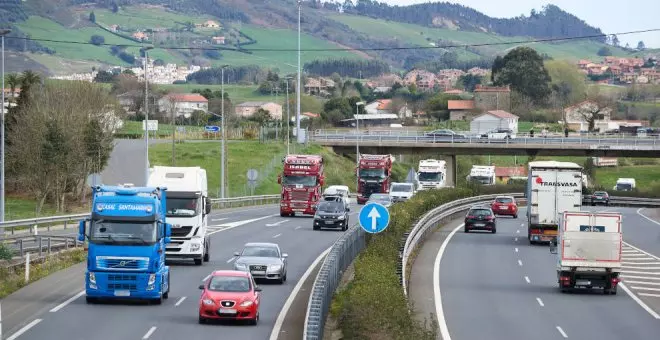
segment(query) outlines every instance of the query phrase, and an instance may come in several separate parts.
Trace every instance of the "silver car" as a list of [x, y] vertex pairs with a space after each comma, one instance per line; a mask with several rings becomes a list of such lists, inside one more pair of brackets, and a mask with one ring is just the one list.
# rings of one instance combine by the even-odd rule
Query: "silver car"
[[286, 281], [287, 275], [287, 254], [281, 252], [278, 244], [274, 243], [246, 243], [241, 253], [233, 253], [236, 258], [234, 262], [234, 270], [246, 271], [250, 272], [255, 279], [274, 280], [281, 284]]

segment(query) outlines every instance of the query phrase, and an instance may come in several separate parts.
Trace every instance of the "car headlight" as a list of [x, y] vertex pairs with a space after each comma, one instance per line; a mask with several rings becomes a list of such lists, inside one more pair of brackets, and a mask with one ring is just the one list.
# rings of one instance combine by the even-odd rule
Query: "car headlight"
[[247, 266], [245, 264], [239, 263], [235, 263], [234, 266], [235, 269], [238, 270], [247, 270]]
[[253, 305], [253, 301], [248, 301], [250, 300], [246, 301], [245, 301], [240, 304], [241, 307], [251, 307], [249, 306]]
[[89, 277], [90, 283], [95, 284], [96, 284], [95, 275], [95, 273], [93, 272], [89, 272]]
[[148, 285], [150, 285], [154, 284], [156, 277], [156, 275], [154, 274], [150, 274], [148, 282]]
[[269, 271], [279, 271], [282, 267], [282, 265], [277, 264], [275, 265], [269, 265]]
[[343, 220], [346, 218], [344, 217], [346, 216], [342, 215], [338, 217], [338, 220]]
[[201, 244], [199, 243], [191, 243], [190, 249], [192, 250], [190, 251], [196, 251], [200, 249]]
[[215, 305], [214, 301], [210, 299], [203, 299], [202, 301], [204, 305], [212, 306]]

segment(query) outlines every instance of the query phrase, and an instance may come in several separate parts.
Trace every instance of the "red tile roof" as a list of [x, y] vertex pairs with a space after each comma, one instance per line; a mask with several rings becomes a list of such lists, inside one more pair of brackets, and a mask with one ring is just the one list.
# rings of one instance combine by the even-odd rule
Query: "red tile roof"
[[191, 93], [173, 93], [168, 95], [168, 97], [173, 99], [174, 101], [179, 102], [209, 102], [206, 98], [199, 94]]
[[495, 173], [496, 177], [513, 177], [526, 176], [527, 172], [525, 167], [496, 167], [495, 169]]
[[377, 110], [386, 110], [390, 108], [392, 101], [391, 99], [380, 99], [382, 100], [378, 100], [379, 104], [377, 108]]
[[448, 109], [451, 110], [470, 110], [475, 108], [475, 102], [472, 100], [448, 100]]
[[320, 116], [320, 115], [315, 113], [309, 112], [303, 112], [302, 115], [312, 118], [316, 118]]
[[497, 117], [500, 118], [519, 118], [519, 117], [513, 114], [506, 111], [500, 110], [495, 110], [491, 111], [487, 111], [487, 113]]
[[451, 89], [444, 92], [446, 94], [461, 94], [465, 91], [458, 89]]
[[483, 86], [479, 84], [475, 88], [474, 92], [510, 92], [510, 88], [509, 86], [503, 87], [499, 87]]

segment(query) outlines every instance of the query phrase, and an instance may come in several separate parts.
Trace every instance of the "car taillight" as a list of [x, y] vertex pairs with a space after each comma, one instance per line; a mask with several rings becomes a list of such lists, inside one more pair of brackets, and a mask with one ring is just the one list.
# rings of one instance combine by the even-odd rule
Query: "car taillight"
[[472, 216], [470, 215], [465, 218], [472, 219], [476, 218], [476, 216]]

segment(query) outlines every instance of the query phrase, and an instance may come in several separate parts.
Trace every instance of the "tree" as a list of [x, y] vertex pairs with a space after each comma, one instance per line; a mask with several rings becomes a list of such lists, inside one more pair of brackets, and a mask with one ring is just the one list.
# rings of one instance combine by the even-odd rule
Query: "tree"
[[513, 90], [522, 94], [530, 98], [536, 103], [543, 103], [547, 98], [550, 93], [549, 83], [551, 79], [544, 65], [543, 59], [534, 49], [527, 47], [517, 47], [508, 53], [499, 60], [497, 58], [493, 64], [492, 73], [492, 77], [493, 81], [496, 86], [509, 85]]
[[92, 35], [90, 39], [90, 43], [91, 43], [98, 46], [105, 43], [105, 39], [103, 36], [97, 35]]
[[575, 64], [566, 61], [555, 60], [544, 63], [552, 80], [550, 84], [552, 92], [551, 95], [551, 101], [557, 109], [571, 104], [585, 99], [587, 88], [585, 76], [580, 72]]
[[482, 84], [483, 78], [483, 77], [469, 73], [468, 74], [462, 75], [458, 80], [459, 83], [463, 85], [464, 90], [471, 92], [473, 92], [476, 87], [476, 85], [481, 84]]
[[606, 46], [604, 46], [600, 48], [597, 53], [600, 56], [611, 56], [612, 54], [612, 52], [610, 48]]
[[587, 97], [587, 101], [577, 108], [577, 112], [588, 125], [588, 131], [592, 133], [595, 129], [595, 122], [603, 119], [611, 113], [616, 104], [616, 100], [612, 97], [607, 95], [601, 94], [597, 88], [592, 88]]
[[119, 9], [119, 8], [116, 2], [113, 2], [112, 5], [112, 11], [113, 13], [117, 13]]
[[449, 119], [448, 100], [456, 100], [461, 98], [455, 95], [441, 94], [437, 94], [426, 102], [426, 104], [424, 108], [428, 115], [434, 117], [440, 121], [447, 120]]
[[12, 94], [14, 93], [16, 89], [20, 84], [20, 77], [19, 75], [15, 73], [10, 73], [12, 74], [8, 74], [5, 80]]
[[261, 108], [259, 108], [250, 118], [251, 121], [253, 121], [257, 122], [260, 126], [264, 126], [267, 122], [269, 122], [273, 120], [271, 115], [269, 111], [265, 109]]
[[96, 19], [95, 14], [92, 10], [92, 12], [90, 12], [89, 17], [89, 21], [93, 23], [96, 23]]
[[111, 83], [115, 80], [115, 76], [111, 73], [106, 71], [98, 71], [94, 79], [94, 82], [101, 83]]
[[612, 35], [611, 42], [612, 40], [612, 45], [618, 47], [620, 46], [620, 42], [617, 36], [618, 35]]
[[639, 41], [637, 45], [637, 50], [642, 51], [646, 49], [645, 45], [643, 41]]

